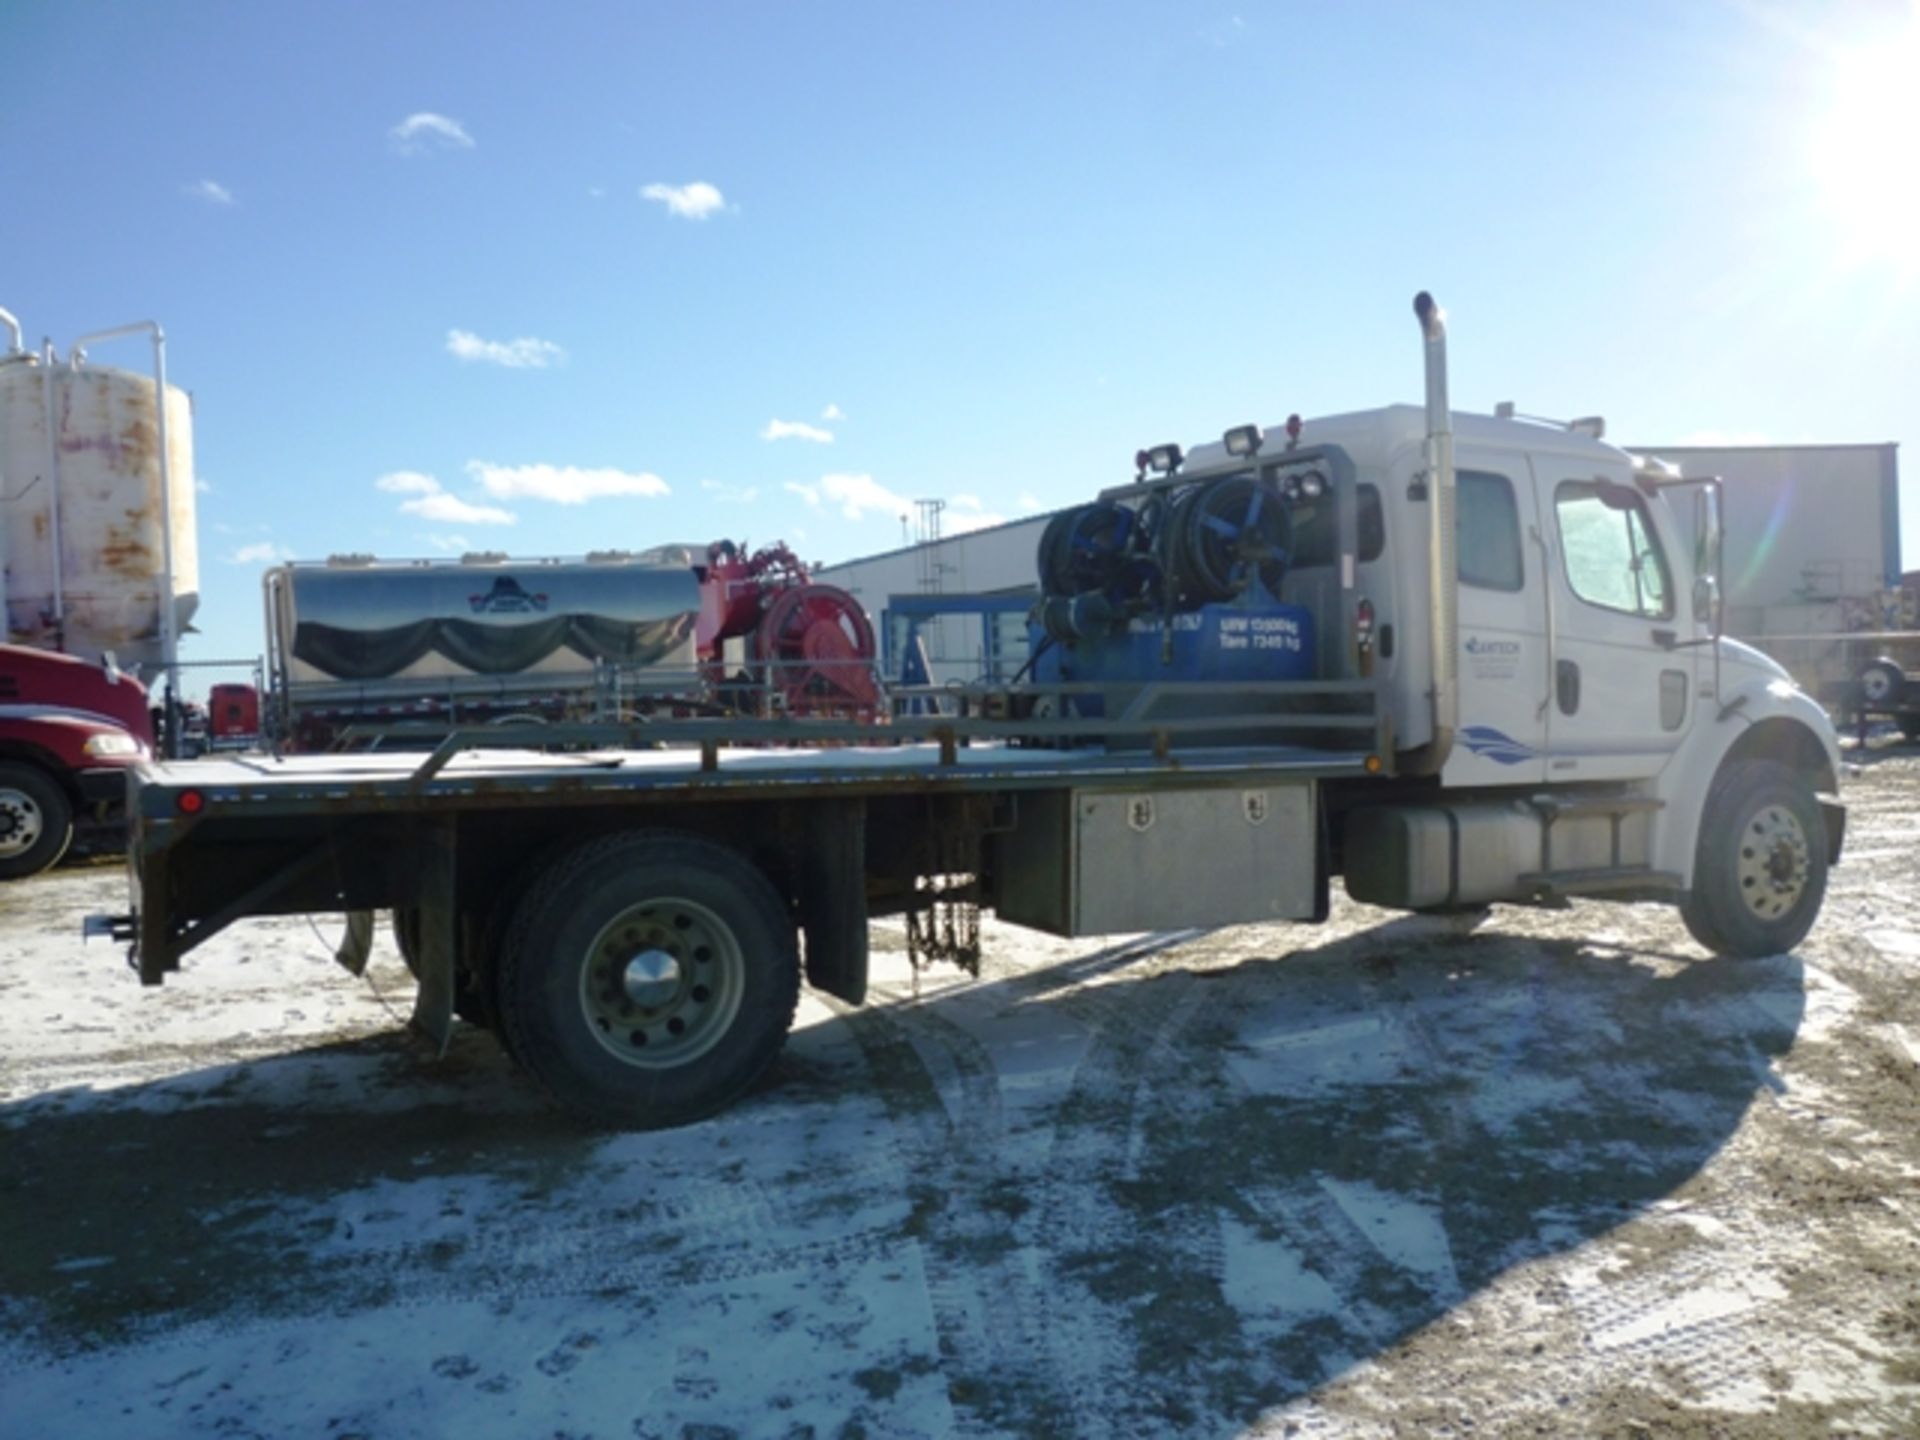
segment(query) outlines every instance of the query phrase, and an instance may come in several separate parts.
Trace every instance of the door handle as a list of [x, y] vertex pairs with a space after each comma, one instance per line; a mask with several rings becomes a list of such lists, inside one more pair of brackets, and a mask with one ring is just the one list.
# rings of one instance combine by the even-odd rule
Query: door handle
[[1581, 679], [1579, 666], [1575, 662], [1562, 659], [1557, 662], [1555, 691], [1559, 708], [1563, 714], [1571, 716], [1577, 712], [1580, 702]]

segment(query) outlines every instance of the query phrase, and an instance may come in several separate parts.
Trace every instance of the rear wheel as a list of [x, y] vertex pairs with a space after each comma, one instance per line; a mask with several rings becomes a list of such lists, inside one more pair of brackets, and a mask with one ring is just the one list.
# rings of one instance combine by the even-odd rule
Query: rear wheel
[[62, 858], [73, 839], [73, 807], [66, 793], [54, 779], [36, 767], [15, 762], [0, 762], [0, 880], [23, 878], [48, 870]]
[[798, 962], [793, 925], [783, 901], [761, 872], [735, 851], [696, 836], [644, 831], [586, 843], [550, 867], [520, 903], [500, 957], [501, 1023], [510, 1051], [556, 1101], [591, 1120], [647, 1128], [683, 1124], [715, 1112], [745, 1092], [771, 1065], [792, 1022], [798, 991]]
[[1735, 761], [1723, 766], [1709, 793], [1696, 852], [1693, 886], [1682, 903], [1682, 915], [1693, 938], [1716, 954], [1737, 958], [1755, 958], [1787, 952], [1808, 934], [1821, 907], [1827, 880], [1827, 837], [1818, 805], [1806, 774], [1772, 762]]

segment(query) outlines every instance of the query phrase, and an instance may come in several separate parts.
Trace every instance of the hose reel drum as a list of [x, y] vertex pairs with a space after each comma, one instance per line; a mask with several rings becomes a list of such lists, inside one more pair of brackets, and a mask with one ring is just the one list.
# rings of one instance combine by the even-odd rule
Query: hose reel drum
[[1172, 493], [1155, 492], [1136, 509], [1109, 499], [1063, 511], [1046, 526], [1036, 557], [1043, 593], [1039, 619], [1049, 635], [1060, 641], [1094, 638], [1135, 616], [1153, 613], [1168, 615], [1237, 598], [1256, 582], [1277, 599], [1294, 539], [1287, 501], [1269, 482], [1242, 473], [1200, 483]]

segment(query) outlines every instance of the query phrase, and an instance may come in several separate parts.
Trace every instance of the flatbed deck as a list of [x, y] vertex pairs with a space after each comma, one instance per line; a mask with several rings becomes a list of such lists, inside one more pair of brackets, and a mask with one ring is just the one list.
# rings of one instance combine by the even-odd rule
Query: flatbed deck
[[1045, 749], [997, 744], [954, 747], [943, 757], [940, 744], [917, 743], [828, 749], [616, 749], [554, 753], [520, 749], [461, 751], [428, 773], [421, 754], [380, 753], [283, 757], [229, 755], [143, 765], [137, 792], [140, 815], [150, 820], [176, 817], [182, 792], [199, 792], [207, 812], [259, 816], [319, 809], [408, 809], [608, 798], [637, 792], [750, 791], [759, 796], [788, 789], [884, 790], [998, 789], [1085, 783], [1099, 785], [1311, 775], [1365, 775], [1371, 751], [1334, 751], [1292, 746], [1222, 748], [1158, 757], [1151, 750]]

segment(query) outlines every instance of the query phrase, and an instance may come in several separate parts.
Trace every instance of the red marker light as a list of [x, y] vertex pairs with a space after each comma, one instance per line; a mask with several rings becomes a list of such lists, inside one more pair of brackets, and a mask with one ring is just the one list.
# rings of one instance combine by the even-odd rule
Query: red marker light
[[192, 789], [181, 791], [177, 798], [176, 807], [179, 813], [190, 816], [200, 813], [205, 807], [205, 798], [202, 792]]

